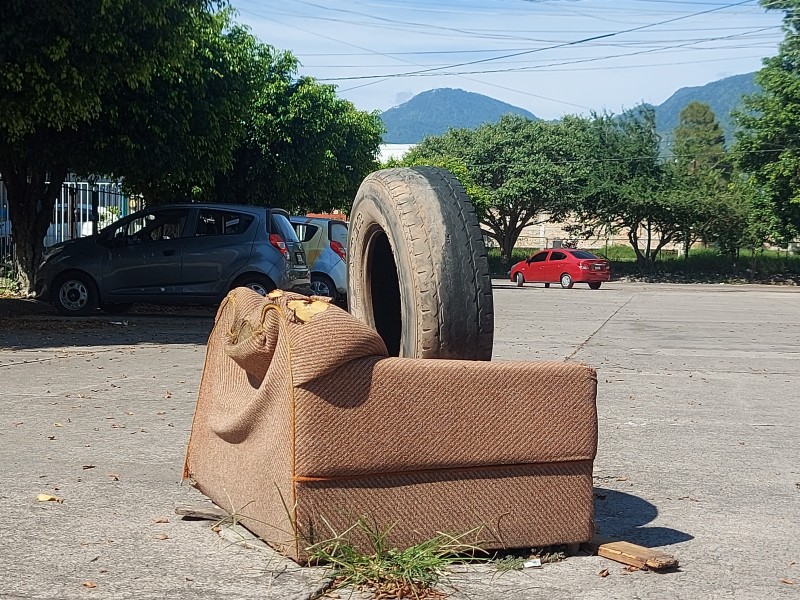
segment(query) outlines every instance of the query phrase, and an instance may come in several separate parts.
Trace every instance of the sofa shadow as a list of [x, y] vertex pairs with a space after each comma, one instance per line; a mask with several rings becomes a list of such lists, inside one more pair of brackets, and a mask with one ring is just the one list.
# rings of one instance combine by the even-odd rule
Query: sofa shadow
[[594, 487], [595, 522], [600, 535], [626, 541], [647, 547], [667, 546], [691, 540], [695, 537], [679, 530], [663, 527], [650, 527], [646, 525], [656, 519], [658, 512], [657, 506], [637, 496], [609, 489]]

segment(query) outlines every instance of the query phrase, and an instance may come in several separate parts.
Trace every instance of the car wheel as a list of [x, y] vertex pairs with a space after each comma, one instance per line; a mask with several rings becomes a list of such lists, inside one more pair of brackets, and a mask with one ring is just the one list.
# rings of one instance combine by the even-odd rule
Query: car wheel
[[560, 283], [562, 287], [563, 288], [572, 288], [574, 284], [573, 281], [571, 277], [568, 273], [561, 274]]
[[589, 283], [588, 284], [589, 288], [595, 290], [600, 289], [601, 285], [601, 282], [591, 282]]
[[330, 297], [336, 301], [338, 295], [336, 287], [331, 278], [323, 274], [311, 274], [311, 295]]
[[132, 307], [132, 303], [100, 303], [100, 308], [104, 311], [111, 314], [124, 314], [128, 312]]
[[96, 286], [91, 277], [82, 273], [74, 273], [58, 278], [54, 285], [54, 305], [57, 312], [63, 315], [74, 316], [86, 316], [98, 307], [98, 294]]
[[376, 330], [383, 339], [390, 355], [406, 357], [487, 360], [491, 359], [493, 340], [493, 298], [487, 251], [474, 209], [461, 184], [447, 170], [431, 167], [411, 167], [380, 170], [367, 176], [360, 186], [350, 213], [350, 230], [348, 246], [348, 299], [350, 312]]
[[524, 277], [522, 273], [521, 272], [517, 272], [515, 278], [517, 288], [518, 287], [523, 287], [524, 281]]
[[248, 274], [250, 275], [245, 275], [236, 280], [232, 286], [232, 288], [241, 287], [246, 287], [258, 293], [263, 296], [265, 296], [277, 287], [268, 277], [257, 274]]

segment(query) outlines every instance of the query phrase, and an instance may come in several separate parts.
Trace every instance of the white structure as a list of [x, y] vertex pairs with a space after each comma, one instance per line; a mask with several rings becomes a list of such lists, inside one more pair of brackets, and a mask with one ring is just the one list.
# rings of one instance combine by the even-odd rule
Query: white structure
[[383, 144], [380, 146], [378, 160], [383, 164], [391, 158], [400, 159], [407, 152], [417, 144]]

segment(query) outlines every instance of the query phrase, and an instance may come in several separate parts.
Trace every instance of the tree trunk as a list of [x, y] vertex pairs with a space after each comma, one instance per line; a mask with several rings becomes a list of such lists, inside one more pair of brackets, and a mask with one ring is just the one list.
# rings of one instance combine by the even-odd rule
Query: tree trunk
[[0, 167], [7, 192], [9, 215], [12, 231], [12, 240], [16, 246], [16, 259], [15, 263], [18, 283], [23, 294], [33, 297], [36, 273], [41, 262], [44, 248], [43, 243], [52, 219], [55, 203], [60, 194], [67, 172], [66, 167], [57, 167], [48, 173], [45, 169], [9, 161], [3, 163]]
[[643, 270], [646, 266], [647, 259], [639, 247], [638, 242], [638, 236], [636, 232], [637, 226], [631, 226], [628, 230], [628, 238], [630, 244], [634, 250], [636, 257], [636, 261], [638, 266], [640, 270]]

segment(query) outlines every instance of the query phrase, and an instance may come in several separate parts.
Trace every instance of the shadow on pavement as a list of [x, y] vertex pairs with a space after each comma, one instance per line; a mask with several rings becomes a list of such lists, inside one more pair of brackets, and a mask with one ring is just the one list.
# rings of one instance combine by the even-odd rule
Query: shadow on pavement
[[0, 349], [19, 350], [71, 346], [86, 347], [145, 344], [205, 344], [212, 327], [216, 308], [195, 306], [185, 307], [166, 307], [147, 305], [134, 306], [130, 313], [114, 315], [100, 311], [88, 317], [63, 317], [56, 314], [52, 305], [32, 300], [15, 298], [0, 298]]
[[695, 536], [670, 528], [645, 526], [657, 517], [658, 513], [656, 506], [636, 496], [613, 490], [601, 488], [594, 488], [595, 506], [595, 520], [601, 535], [619, 539], [647, 547], [666, 546], [690, 540]]

